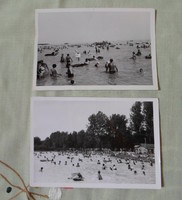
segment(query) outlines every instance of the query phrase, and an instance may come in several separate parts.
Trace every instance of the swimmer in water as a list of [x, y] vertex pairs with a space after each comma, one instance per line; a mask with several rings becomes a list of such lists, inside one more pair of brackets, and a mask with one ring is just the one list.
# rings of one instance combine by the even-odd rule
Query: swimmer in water
[[144, 72], [143, 68], [140, 68], [137, 72], [138, 74], [143, 75], [144, 73]]
[[110, 59], [110, 63], [108, 65], [109, 73], [112, 74], [119, 71], [118, 70], [118, 69], [114, 63], [113, 59]]

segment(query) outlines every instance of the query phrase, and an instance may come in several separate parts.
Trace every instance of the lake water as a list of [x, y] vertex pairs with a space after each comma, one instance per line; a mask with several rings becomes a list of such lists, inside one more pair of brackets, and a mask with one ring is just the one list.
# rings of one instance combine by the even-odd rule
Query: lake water
[[[141, 56], [137, 56], [136, 60], [131, 59], [132, 53], [133, 51], [137, 52], [136, 44], [135, 42], [133, 47], [125, 43], [120, 43], [113, 47], [110, 47], [109, 50], [100, 48], [100, 53], [96, 54], [95, 47], [91, 46], [82, 45], [79, 47], [70, 45], [65, 49], [60, 48], [58, 55], [54, 56], [45, 56], [45, 55], [53, 52], [54, 45], [51, 49], [45, 49], [40, 53], [38, 53], [38, 60], [43, 60], [48, 66], [50, 70], [53, 64], [57, 65], [56, 71], [63, 75], [54, 80], [50, 75], [40, 80], [37, 80], [37, 86], [63, 86], [70, 85], [70, 78], [68, 78], [66, 73], [67, 69], [64, 63], [60, 63], [61, 53], [65, 56], [69, 53], [73, 60], [72, 64], [83, 63], [85, 60], [85, 58], [90, 58], [94, 55], [97, 57], [102, 56], [104, 60], [99, 60], [99, 66], [95, 68], [96, 61], [91, 61], [88, 66], [73, 68], [75, 85], [122, 85], [153, 85], [152, 76], [152, 64], [151, 59], [145, 59], [145, 56], [151, 54], [151, 48], [140, 48], [142, 54]], [[118, 72], [114, 74], [110, 74], [105, 72], [105, 63], [112, 57], [118, 69]], [[75, 57], [75, 51], [79, 51], [81, 54], [81, 58], [78, 63], [78, 58]], [[84, 49], [86, 52], [90, 51], [90, 54], [83, 54]], [[142, 67], [143, 71], [141, 74], [138, 70]]]

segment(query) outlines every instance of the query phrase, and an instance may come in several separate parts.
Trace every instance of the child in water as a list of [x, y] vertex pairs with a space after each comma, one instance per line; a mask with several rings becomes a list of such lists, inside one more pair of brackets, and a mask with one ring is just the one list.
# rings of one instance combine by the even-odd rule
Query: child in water
[[52, 65], [51, 74], [50, 75], [54, 78], [56, 78], [60, 76], [62, 75], [60, 74], [58, 74], [56, 69], [55, 68], [57, 67], [56, 64], [54, 64]]

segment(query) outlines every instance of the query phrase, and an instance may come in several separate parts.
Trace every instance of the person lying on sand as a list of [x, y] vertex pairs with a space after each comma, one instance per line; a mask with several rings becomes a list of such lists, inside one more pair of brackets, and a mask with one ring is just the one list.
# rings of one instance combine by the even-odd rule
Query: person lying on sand
[[81, 173], [77, 172], [79, 173], [74, 173], [71, 175], [72, 176], [67, 179], [73, 179], [75, 181], [83, 181], [84, 179], [84, 178]]

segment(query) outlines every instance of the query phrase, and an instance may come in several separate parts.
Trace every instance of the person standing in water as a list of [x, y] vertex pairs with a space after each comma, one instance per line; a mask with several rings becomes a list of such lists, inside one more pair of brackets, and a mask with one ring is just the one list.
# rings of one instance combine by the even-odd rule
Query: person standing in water
[[74, 75], [71, 65], [69, 64], [67, 68], [68, 68], [67, 72], [68, 78], [70, 78], [74, 77]]
[[114, 63], [113, 59], [110, 59], [110, 63], [108, 65], [109, 73], [112, 74], [119, 71], [118, 70], [118, 69]]
[[76, 54], [75, 52], [75, 57], [78, 58], [78, 62], [79, 62], [81, 57], [81, 53], [79, 53], [79, 52], [75, 50]]
[[63, 63], [65, 62], [64, 54], [62, 54], [61, 57], [60, 62]]
[[66, 59], [66, 66], [68, 69], [69, 65], [70, 67], [71, 61], [73, 61], [69, 54], [67, 54]]
[[60, 76], [62, 75], [60, 74], [58, 74], [56, 69], [54, 68], [56, 68], [56, 64], [54, 64], [52, 65], [51, 74], [50, 75], [54, 78], [56, 78]]

